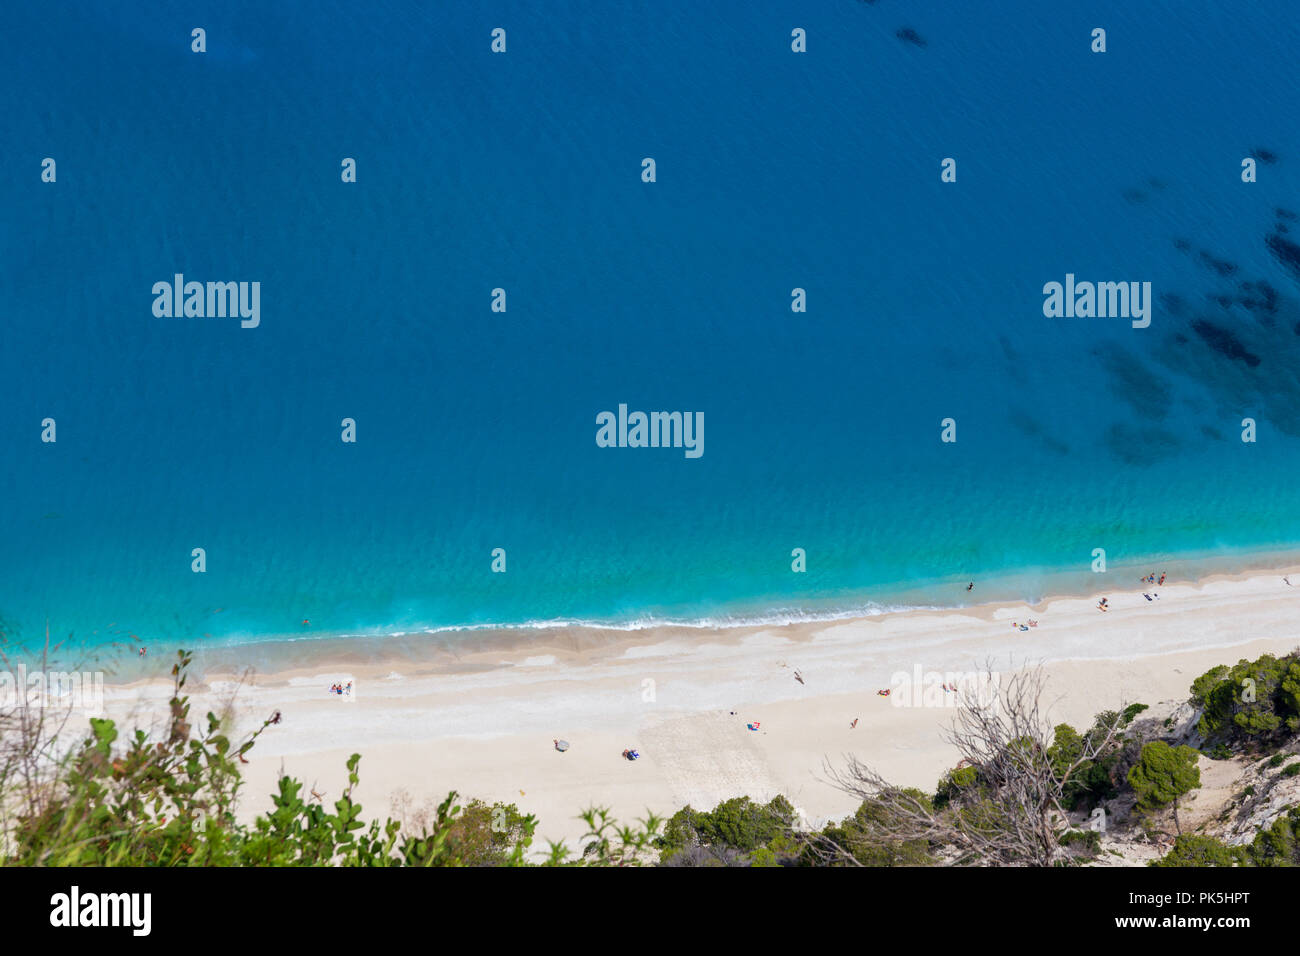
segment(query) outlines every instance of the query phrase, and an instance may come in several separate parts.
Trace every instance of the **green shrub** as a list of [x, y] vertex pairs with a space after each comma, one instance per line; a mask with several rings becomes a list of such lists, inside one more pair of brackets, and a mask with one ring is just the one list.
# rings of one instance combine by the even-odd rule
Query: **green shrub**
[[1300, 730], [1300, 653], [1294, 652], [1281, 658], [1266, 654], [1255, 661], [1240, 660], [1234, 667], [1219, 666], [1198, 677], [1191, 686], [1191, 701], [1203, 710], [1197, 726], [1198, 733], [1210, 744], [1242, 743], [1251, 746], [1259, 746]]
[[655, 843], [663, 852], [660, 858], [668, 862], [677, 851], [696, 846], [738, 851], [747, 855], [761, 848], [778, 849], [780, 839], [789, 835], [796, 817], [795, 809], [784, 796], [777, 796], [766, 804], [758, 804], [746, 796], [725, 801], [710, 811], [699, 811], [687, 806], [668, 819], [662, 836]]
[[1071, 830], [1062, 834], [1060, 840], [1060, 846], [1079, 846], [1086, 849], [1095, 854], [1100, 851], [1100, 844], [1101, 834], [1093, 830]]
[[933, 804], [937, 809], [942, 809], [965, 796], [969, 797], [978, 791], [979, 776], [976, 767], [969, 766], [950, 770], [937, 784]]
[[[1117, 767], [1122, 754], [1119, 741], [1112, 741], [1111, 745], [1093, 759], [1083, 762], [1066, 783], [1063, 792], [1068, 810], [1084, 810], [1116, 795], [1118, 791], [1115, 780]], [[1048, 749], [1048, 757], [1058, 778], [1064, 777], [1066, 770], [1086, 752], [1085, 747], [1097, 751], [1109, 728], [1118, 720], [1118, 726], [1123, 727], [1138, 713], [1146, 709], [1146, 705], [1135, 704], [1120, 714], [1108, 711], [1097, 715], [1092, 726], [1087, 733], [1082, 735], [1067, 723], [1054, 728], [1053, 743]]]
[[1137, 715], [1149, 709], [1149, 706], [1141, 703], [1137, 703], [1127, 706], [1120, 716], [1120, 727], [1127, 727]]
[[1200, 772], [1197, 766], [1198, 752], [1188, 746], [1171, 747], [1160, 740], [1143, 745], [1138, 762], [1129, 770], [1128, 781], [1138, 798], [1138, 807], [1145, 810], [1154, 810], [1172, 804], [1176, 826], [1177, 822], [1178, 799], [1200, 785]]
[[1226, 867], [1250, 865], [1247, 851], [1239, 847], [1230, 847], [1211, 837], [1191, 834], [1178, 835], [1172, 850], [1162, 858], [1152, 861], [1149, 865], [1156, 867]]
[[[359, 754], [347, 760], [348, 785], [331, 806], [302, 799], [303, 783], [287, 776], [279, 779], [270, 810], [247, 825], [236, 820], [233, 807], [243, 785], [239, 763], [274, 718], [236, 746], [222, 731], [220, 718], [210, 712], [201, 731], [190, 723], [190, 700], [183, 693], [190, 656], [182, 651], [173, 668], [174, 687], [165, 734], [155, 740], [139, 729], [123, 743], [113, 720], [90, 719], [90, 734], [63, 759], [40, 765], [35, 776], [0, 772], [0, 805], [17, 810], [7, 821], [0, 865], [93, 866], [399, 866], [523, 865], [537, 822], [512, 805], [473, 803], [462, 809], [453, 791], [421, 826], [404, 833], [401, 822], [391, 819], [365, 821], [353, 794], [358, 781]], [[638, 827], [619, 827], [603, 809], [592, 808], [580, 816], [589, 823], [580, 860], [564, 844], [551, 845], [547, 864], [628, 865], [647, 860], [660, 823], [652, 814]], [[6, 735], [6, 753], [16, 744], [54, 750], [40, 727], [9, 722], [0, 726]]]
[[1285, 866], [1289, 867], [1300, 866], [1300, 807], [1293, 807], [1287, 815], [1276, 819], [1269, 829], [1260, 831], [1246, 851], [1252, 864], [1262, 867]]
[[[935, 859], [927, 842], [921, 839], [904, 841], [891, 837], [888, 826], [890, 809], [878, 802], [865, 799], [854, 815], [841, 823], [828, 826], [806, 848], [800, 860], [807, 866], [827, 862], [834, 864], [847, 858], [866, 866], [917, 866], [934, 864]], [[917, 805], [928, 810], [934, 810], [934, 803], [918, 789], [907, 789], [901, 792], [913, 799]], [[968, 778], [973, 782], [973, 774]]]

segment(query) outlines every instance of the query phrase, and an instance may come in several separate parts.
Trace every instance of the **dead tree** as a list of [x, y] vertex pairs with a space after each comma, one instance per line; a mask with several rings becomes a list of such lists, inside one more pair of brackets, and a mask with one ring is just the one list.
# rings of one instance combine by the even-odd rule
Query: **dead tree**
[[[1088, 764], [1113, 749], [1124, 720], [1120, 714], [1108, 715], [1083, 738], [1080, 751], [1074, 755], [1049, 754], [1054, 732], [1042, 706], [1045, 677], [1041, 665], [1002, 675], [987, 666], [980, 690], [962, 689], [954, 721], [943, 737], [955, 747], [965, 770], [950, 775], [946, 793], [938, 800], [891, 783], [870, 766], [850, 755], [845, 767], [826, 766], [832, 784], [862, 800], [866, 825], [859, 827], [862, 846], [881, 848], [920, 843], [929, 846], [937, 861], [957, 865], [1054, 865], [1070, 856], [1061, 839], [1069, 829], [1066, 790]], [[814, 847], [820, 855], [851, 863], [851, 848]]]

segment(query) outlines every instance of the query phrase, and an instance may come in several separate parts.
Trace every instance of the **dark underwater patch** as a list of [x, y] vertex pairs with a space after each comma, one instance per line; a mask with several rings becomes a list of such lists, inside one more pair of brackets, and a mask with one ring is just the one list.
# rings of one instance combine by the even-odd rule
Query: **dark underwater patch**
[[906, 43], [922, 48], [926, 47], [928, 43], [922, 36], [913, 29], [909, 27], [904, 27], [896, 31], [896, 37]]
[[1172, 240], [1176, 250], [1183, 252], [1188, 252], [1191, 248], [1191, 244], [1189, 240], [1177, 237]]
[[1105, 443], [1114, 455], [1126, 464], [1135, 465], [1152, 464], [1170, 456], [1178, 449], [1179, 443], [1173, 434], [1163, 429], [1148, 427], [1138, 427], [1122, 423], [1112, 426], [1106, 434]]
[[1275, 213], [1278, 218], [1293, 221], [1300, 219], [1300, 214], [1298, 214], [1294, 211], [1281, 207], [1275, 207]]
[[1278, 233], [1274, 233], [1266, 238], [1266, 244], [1269, 250], [1280, 263], [1299, 278], [1300, 276], [1300, 246]]
[[1238, 303], [1252, 313], [1269, 316], [1275, 315], [1278, 308], [1279, 292], [1264, 279], [1245, 281], [1240, 284], [1241, 294], [1237, 299]]
[[1226, 277], [1234, 274], [1237, 270], [1237, 265], [1228, 260], [1217, 257], [1203, 249], [1199, 251], [1199, 259], [1203, 265], [1212, 270], [1222, 277]]
[[1167, 397], [1172, 390], [1171, 384], [1153, 371], [1133, 353], [1119, 354], [1110, 349], [1096, 349], [1094, 354], [1110, 378], [1110, 389], [1112, 393], [1130, 404], [1136, 413], [1150, 420], [1161, 420], [1167, 416]]
[[1046, 449], [1058, 454], [1065, 455], [1069, 454], [1069, 446], [1047, 433], [1042, 424], [1028, 414], [1018, 409], [1014, 409], [1009, 412], [1008, 418], [1012, 425], [1031, 438], [1042, 443]]
[[1019, 364], [1022, 359], [1007, 336], [999, 336], [998, 341], [1008, 361], [1014, 366]]
[[1255, 157], [1260, 163], [1267, 165], [1273, 165], [1278, 162], [1279, 156], [1274, 152], [1267, 149], [1260, 148], [1252, 151], [1251, 155]]
[[1163, 310], [1177, 317], [1186, 314], [1187, 308], [1187, 303], [1180, 294], [1167, 292], [1160, 294], [1160, 300]]
[[1212, 440], [1221, 441], [1225, 439], [1221, 432], [1211, 426], [1203, 423], [1200, 427], [1201, 433]]
[[1260, 358], [1246, 349], [1237, 337], [1229, 330], [1203, 319], [1198, 318], [1191, 321], [1191, 327], [1204, 342], [1214, 350], [1229, 359], [1242, 361], [1251, 368], [1259, 366]]

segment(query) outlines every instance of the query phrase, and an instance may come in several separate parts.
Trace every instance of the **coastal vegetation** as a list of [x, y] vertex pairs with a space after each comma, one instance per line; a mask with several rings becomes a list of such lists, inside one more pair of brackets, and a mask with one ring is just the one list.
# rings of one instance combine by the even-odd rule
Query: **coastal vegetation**
[[1137, 763], [1129, 770], [1127, 780], [1137, 797], [1137, 806], [1144, 810], [1157, 810], [1166, 806], [1172, 807], [1175, 824], [1181, 834], [1181, 826], [1178, 821], [1178, 800], [1200, 786], [1201, 780], [1197, 763], [1200, 756], [1195, 749], [1187, 746], [1172, 747], [1158, 739], [1143, 746]]
[[1215, 667], [1193, 681], [1191, 701], [1203, 711], [1197, 725], [1197, 732], [1209, 746], [1222, 746], [1231, 751], [1260, 752], [1275, 748], [1281, 742], [1300, 733], [1300, 651], [1279, 658], [1267, 653], [1254, 661], [1241, 660], [1236, 665]]
[[[174, 684], [166, 733], [154, 739], [139, 729], [124, 739], [112, 720], [91, 718], [89, 734], [64, 754], [57, 752], [62, 723], [49, 726], [49, 715], [20, 705], [0, 718], [0, 865], [25, 866], [405, 866], [524, 865], [536, 828], [536, 819], [512, 805], [459, 802], [455, 791], [413, 827], [393, 818], [366, 820], [352, 792], [359, 781], [359, 754], [347, 760], [348, 786], [331, 806], [305, 795], [302, 782], [283, 776], [267, 810], [250, 823], [241, 822], [234, 811], [243, 785], [239, 766], [258, 739], [275, 721], [274, 714], [242, 742], [231, 742], [215, 712], [195, 721], [185, 687], [190, 657], [182, 652], [172, 669]], [[580, 856], [562, 844], [551, 845], [543, 861], [550, 865], [615, 865], [637, 862], [651, 855], [650, 844], [662, 823], [652, 815], [636, 827], [620, 827], [601, 809], [583, 814], [590, 828]]]
[[1300, 866], [1300, 807], [1294, 808], [1285, 816], [1275, 820], [1271, 826], [1259, 832], [1249, 844], [1229, 845], [1214, 837], [1196, 834], [1181, 834], [1167, 855], [1153, 862], [1152, 866], [1167, 867]]
[[[190, 657], [182, 651], [172, 668], [173, 686], [164, 733], [123, 732], [112, 720], [93, 718], [84, 732], [22, 704], [0, 713], [0, 866], [783, 866], [1086, 865], [1133, 843], [1163, 848], [1155, 866], [1300, 866], [1300, 801], [1273, 811], [1277, 795], [1295, 794], [1299, 669], [1296, 654], [1214, 668], [1192, 683], [1191, 716], [1142, 718], [1144, 704], [1098, 714], [1085, 730], [1045, 720], [1042, 671], [1028, 668], [1004, 680], [995, 703], [968, 701], [959, 706], [948, 736], [960, 760], [930, 791], [893, 785], [857, 758], [825, 769], [829, 781], [860, 800], [855, 812], [841, 821], [810, 828], [790, 801], [779, 794], [763, 802], [742, 795], [705, 810], [686, 806], [665, 819], [652, 814], [627, 825], [599, 806], [580, 813], [588, 831], [577, 845], [535, 845], [538, 820], [512, 804], [462, 800], [454, 791], [435, 807], [368, 818], [354, 795], [362, 770], [359, 754], [347, 760], [348, 786], [330, 804], [292, 777], [281, 777], [266, 809], [249, 820], [235, 811], [246, 795], [240, 767], [278, 713], [238, 742], [227, 734], [222, 714], [193, 715], [185, 689]], [[1209, 832], [1204, 819], [1185, 830], [1178, 811], [1201, 785], [1201, 758], [1227, 746], [1251, 777], [1229, 810], [1257, 828]]]

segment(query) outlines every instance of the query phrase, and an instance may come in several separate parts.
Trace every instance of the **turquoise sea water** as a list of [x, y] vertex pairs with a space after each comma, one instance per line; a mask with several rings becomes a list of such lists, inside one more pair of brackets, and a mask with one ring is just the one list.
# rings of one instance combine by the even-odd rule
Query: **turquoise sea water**
[[[7, 69], [0, 261], [7, 326], [0, 366], [0, 613], [11, 641], [53, 633], [85, 647], [131, 636], [152, 646], [547, 622], [726, 622], [963, 603], [973, 597], [1038, 597], [1048, 588], [1090, 586], [1092, 549], [1105, 548], [1112, 567], [1235, 565], [1300, 543], [1300, 139], [1295, 61], [1300, 19], [1291, 3], [924, 3], [414, 3], [82, 4], [12, 11], [0, 47]], [[595, 415], [618, 407], [704, 412], [705, 451], [597, 448]], [[261, 322], [154, 317], [152, 285], [180, 273], [197, 280], [261, 282]], [[1078, 279], [1152, 282], [1153, 322], [1044, 318], [1042, 285]], [[1258, 183], [1241, 182], [1241, 159], [1260, 155]], [[340, 182], [341, 158], [357, 159], [358, 182]], [[206, 28], [208, 52], [190, 52], [192, 27]], [[942, 158], [958, 160], [957, 183], [940, 182]], [[490, 52], [492, 28], [507, 29], [507, 53]], [[1088, 49], [1096, 26], [1109, 32], [1105, 55]], [[807, 30], [808, 53], [790, 51], [792, 28]], [[1240, 442], [1242, 418], [1257, 420], [1258, 442]], [[957, 419], [957, 443], [939, 442], [945, 417]], [[492, 549], [506, 549], [508, 573], [491, 573]], [[357, 444], [340, 441], [342, 419], [357, 420]], [[45, 156], [57, 159], [57, 183], [40, 182]], [[806, 549], [807, 573], [791, 573], [792, 548]], [[793, 288], [807, 290], [807, 313], [790, 312]], [[194, 547], [207, 549], [207, 573], [191, 573]], [[641, 182], [642, 158], [657, 160], [657, 182]], [[57, 443], [40, 442], [44, 418], [57, 420]], [[496, 287], [507, 289], [508, 311], [490, 311]]]

